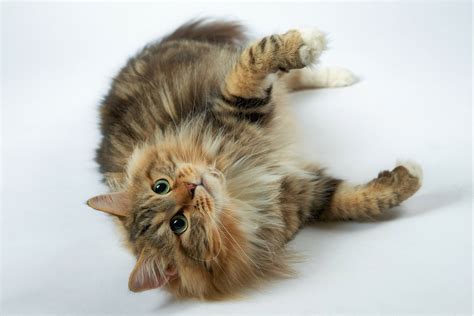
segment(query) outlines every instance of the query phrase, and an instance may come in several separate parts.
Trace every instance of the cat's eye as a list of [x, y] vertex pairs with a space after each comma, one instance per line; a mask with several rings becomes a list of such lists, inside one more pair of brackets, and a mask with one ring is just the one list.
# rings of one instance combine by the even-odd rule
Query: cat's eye
[[169, 183], [166, 179], [158, 179], [154, 184], [152, 188], [155, 193], [162, 195], [169, 193], [171, 191], [171, 187]]
[[183, 233], [187, 230], [188, 226], [188, 223], [186, 218], [183, 214], [179, 213], [172, 218], [170, 222], [170, 227], [173, 232], [178, 235], [179, 235]]

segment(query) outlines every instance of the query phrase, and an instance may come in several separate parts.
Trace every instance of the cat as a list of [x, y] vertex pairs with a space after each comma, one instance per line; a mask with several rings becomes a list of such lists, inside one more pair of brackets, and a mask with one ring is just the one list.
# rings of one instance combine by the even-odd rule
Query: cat
[[368, 183], [355, 186], [329, 175], [316, 164], [305, 160], [295, 149], [287, 113], [287, 92], [301, 89], [346, 86], [355, 82], [354, 74], [343, 68], [312, 67], [326, 48], [326, 36], [318, 30], [292, 30], [248, 43], [242, 26], [236, 22], [197, 20], [187, 23], [159, 41], [150, 44], [128, 61], [115, 78], [100, 107], [102, 140], [95, 157], [112, 193], [95, 196], [86, 202], [93, 208], [113, 215], [123, 230], [126, 244], [138, 260], [129, 278], [129, 290], [136, 292], [163, 287], [177, 297], [216, 300], [234, 297], [273, 278], [291, 276], [291, 256], [284, 246], [304, 225], [318, 220], [325, 221], [372, 218], [412, 196], [421, 186], [421, 168], [415, 163], [401, 163], [391, 171], [384, 171]]

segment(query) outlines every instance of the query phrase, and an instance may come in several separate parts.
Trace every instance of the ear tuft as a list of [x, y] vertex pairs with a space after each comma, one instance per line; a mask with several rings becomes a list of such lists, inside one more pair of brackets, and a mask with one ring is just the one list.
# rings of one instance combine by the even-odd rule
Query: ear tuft
[[132, 272], [129, 279], [129, 289], [134, 292], [141, 292], [147, 290], [158, 288], [167, 283], [169, 277], [161, 274], [157, 264], [156, 259], [152, 256], [146, 254], [143, 250], [137, 262], [135, 267]]
[[87, 201], [87, 205], [97, 210], [105, 212], [113, 215], [120, 216], [127, 216], [132, 208], [132, 203], [128, 193], [126, 192], [116, 192], [112, 193], [96, 196], [92, 198]]

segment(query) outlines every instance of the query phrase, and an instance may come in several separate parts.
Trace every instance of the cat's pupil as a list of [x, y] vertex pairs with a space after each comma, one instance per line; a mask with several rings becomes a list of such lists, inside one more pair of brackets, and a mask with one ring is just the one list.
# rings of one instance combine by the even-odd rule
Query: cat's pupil
[[162, 183], [160, 183], [156, 186], [155, 190], [159, 193], [163, 192], [163, 190], [164, 192], [166, 188], [166, 184]]
[[172, 224], [173, 228], [176, 229], [180, 229], [184, 227], [185, 226], [185, 222], [180, 218], [179, 219], [175, 219]]
[[170, 190], [170, 186], [167, 180], [165, 179], [161, 179], [157, 181], [156, 181], [152, 188], [155, 193], [161, 194], [165, 194], [169, 192]]
[[171, 219], [170, 226], [171, 229], [174, 233], [179, 234], [183, 233], [187, 228], [187, 221], [183, 214], [178, 214]]

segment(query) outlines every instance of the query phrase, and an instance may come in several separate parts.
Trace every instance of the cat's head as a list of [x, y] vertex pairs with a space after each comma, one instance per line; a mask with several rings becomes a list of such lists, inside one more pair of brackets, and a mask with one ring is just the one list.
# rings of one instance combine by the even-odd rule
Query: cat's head
[[250, 256], [248, 234], [244, 233], [245, 229], [241, 224], [240, 214], [236, 212], [228, 193], [225, 175], [216, 167], [215, 157], [191, 144], [173, 143], [143, 147], [135, 150], [127, 167], [126, 178], [122, 183], [118, 192], [97, 196], [87, 202], [92, 207], [119, 217], [126, 231], [128, 243], [137, 258], [137, 263], [130, 276], [129, 289], [136, 292], [160, 287], [164, 285], [178, 296], [189, 296], [205, 298], [216, 298], [226, 295], [246, 284], [254, 277], [255, 267]]

